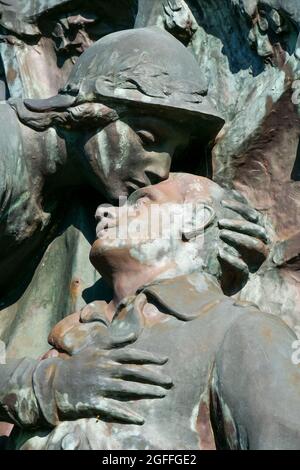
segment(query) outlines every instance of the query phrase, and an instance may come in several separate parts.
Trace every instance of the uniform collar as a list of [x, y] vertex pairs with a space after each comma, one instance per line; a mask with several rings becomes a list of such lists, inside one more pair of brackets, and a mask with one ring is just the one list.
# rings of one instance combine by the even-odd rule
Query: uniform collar
[[148, 302], [155, 305], [160, 312], [174, 316], [180, 320], [185, 321], [190, 321], [198, 317], [205, 310], [219, 303], [225, 297], [215, 278], [205, 273], [192, 273], [194, 274], [185, 275], [174, 278], [156, 282], [139, 289], [138, 294], [143, 293], [147, 298]]

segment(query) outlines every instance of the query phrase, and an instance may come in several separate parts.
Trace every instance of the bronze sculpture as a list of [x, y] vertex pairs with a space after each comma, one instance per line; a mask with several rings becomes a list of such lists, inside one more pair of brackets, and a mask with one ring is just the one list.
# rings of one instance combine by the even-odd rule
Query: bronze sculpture
[[[171, 158], [177, 147], [186, 143], [195, 126], [209, 136], [213, 136], [223, 123], [222, 119], [211, 109], [202, 84], [189, 81], [185, 71], [189, 66], [191, 79], [199, 69], [193, 58], [185, 48], [168, 34], [150, 28], [117, 33], [101, 40], [89, 49], [80, 59], [65, 89], [56, 97], [46, 100], [13, 100], [3, 104], [3, 122], [16, 128], [11, 141], [6, 142], [6, 147], [15, 159], [15, 164], [11, 165], [9, 158], [2, 160], [3, 190], [2, 225], [7, 257], [3, 259], [3, 288], [11, 283], [11, 277], [15, 277], [13, 258], [18, 260], [20, 270], [22, 263], [22, 256], [28, 270], [28, 260], [40, 239], [51, 228], [51, 214], [59, 203], [56, 199], [59, 190], [62, 198], [64, 186], [79, 184], [84, 178], [111, 199], [128, 194], [137, 188], [167, 178], [171, 163]], [[25, 401], [32, 404], [30, 414], [21, 412], [19, 398], [7, 414], [5, 404], [8, 396], [15, 396], [16, 390], [5, 390], [7, 381], [12, 376], [28, 368], [24, 384], [29, 381], [37, 362], [24, 361], [19, 364], [3, 366], [2, 380], [3, 388], [2, 416], [22, 425], [31, 427], [38, 424], [41, 417], [34, 405], [35, 399], [30, 391]], [[155, 49], [160, 43], [160, 36], [164, 39], [165, 46], [154, 74], [153, 68]], [[11, 179], [10, 172], [17, 167], [17, 171], [14, 176], [24, 194], [21, 206], [19, 193], [15, 194], [15, 186], [8, 186]], [[181, 57], [181, 69], [176, 66], [173, 71], [173, 61], [167, 61], [178, 49]], [[41, 151], [45, 141], [57, 138], [57, 146], [49, 147], [49, 156]], [[125, 64], [117, 61], [111, 50], [117, 51], [119, 46]], [[236, 271], [245, 274], [246, 264], [238, 264]], [[138, 44], [135, 57], [130, 53], [134, 44]], [[21, 142], [24, 154], [19, 154], [16, 150]], [[44, 160], [35, 158], [35, 153], [40, 151]], [[264, 250], [253, 246], [253, 254]], [[110, 61], [102, 61], [104, 54], [108, 54]], [[91, 369], [88, 373], [94, 377], [97, 372]], [[118, 405], [112, 413], [120, 413]], [[232, 256], [224, 253], [225, 261]], [[86, 71], [87, 64], [87, 75], [82, 75], [82, 70]], [[42, 401], [47, 404], [48, 399], [44, 397]], [[51, 417], [50, 422], [55, 422], [55, 418]], [[21, 121], [16, 120], [15, 112]], [[52, 209], [46, 211], [48, 204]], [[20, 186], [20, 177], [24, 182]], [[129, 57], [124, 53], [130, 51]], [[263, 254], [260, 263], [265, 259]]]
[[[230, 200], [225, 203], [231, 217], [220, 220], [218, 261], [209, 266], [226, 295], [256, 302], [262, 310], [280, 316], [297, 332], [299, 296], [299, 200], [298, 109], [295, 100], [298, 75], [299, 43], [299, 15], [296, 1], [264, 0], [251, 1], [154, 0], [150, 3], [143, 0], [115, 0], [111, 3], [51, 0], [41, 2], [8, 0], [0, 3], [0, 68], [1, 94], [0, 114], [4, 138], [0, 140], [1, 191], [0, 234], [1, 257], [0, 296], [1, 311], [0, 338], [6, 344], [8, 364], [1, 367], [1, 418], [15, 424], [14, 437], [16, 449], [32, 435], [33, 427], [57, 426], [49, 439], [39, 442], [42, 447], [83, 448], [109, 446], [109, 442], [89, 444], [85, 438], [93, 435], [94, 421], [89, 419], [73, 423], [68, 420], [93, 416], [141, 424], [145, 418], [122, 402], [132, 395], [136, 399], [147, 396], [155, 401], [168, 393], [173, 378], [164, 375], [165, 358], [133, 349], [130, 358], [134, 365], [133, 381], [119, 390], [121, 403], [111, 399], [116, 392], [110, 374], [128, 374], [120, 338], [118, 359], [106, 375], [112, 341], [90, 318], [95, 314], [98, 322], [105, 322], [102, 309], [111, 317], [115, 311], [97, 300], [111, 296], [96, 269], [86, 262], [90, 245], [94, 240], [93, 214], [99, 203], [129, 195], [138, 188], [167, 179], [170, 169], [209, 176], [225, 186], [237, 188], [241, 193], [230, 193]], [[42, 368], [36, 358], [46, 350], [48, 333], [59, 320], [86, 305], [80, 314], [87, 329], [80, 343], [70, 328], [67, 342], [60, 337], [60, 330], [78, 320], [78, 313], [62, 322], [53, 331], [51, 342], [64, 352], [53, 364], [57, 379], [55, 384], [36, 379], [34, 390], [27, 386]], [[81, 371], [89, 384], [93, 373], [101, 385], [94, 396], [86, 397], [80, 386], [76, 395], [71, 377], [65, 384], [61, 379], [64, 374], [77, 375]], [[93, 352], [76, 361], [64, 362], [70, 356], [80, 354], [86, 339], [96, 336], [98, 346], [107, 348], [107, 356]], [[58, 400], [56, 412], [51, 398], [55, 390], [68, 393], [71, 400]], [[147, 26], [154, 24], [166, 29], [187, 47], [189, 51], [161, 29]], [[94, 300], [101, 313], [90, 312], [90, 302]], [[108, 383], [108, 396], [102, 396], [104, 383]], [[286, 445], [282, 435], [280, 446], [292, 446], [292, 437]], [[90, 370], [83, 365], [91, 360], [95, 367]], [[86, 400], [88, 404], [80, 409], [74, 405]], [[252, 211], [247, 199], [262, 212]], [[66, 86], [66, 78], [75, 62], [75, 66]], [[143, 375], [149, 361], [151, 374]], [[24, 356], [36, 359], [11, 361]], [[44, 357], [58, 355], [55, 349]], [[238, 439], [232, 446], [246, 444]], [[115, 7], [119, 12], [118, 18], [113, 14]]]
[[[171, 157], [179, 146], [188, 144], [190, 129], [185, 131], [195, 114], [201, 116], [201, 130], [207, 117], [209, 131], [214, 135], [224, 122], [210, 110], [205, 97], [201, 98], [205, 91], [201, 81], [189, 84], [188, 78], [184, 81], [183, 69], [190, 68], [190, 77], [195, 76], [197, 64], [183, 46], [166, 33], [149, 29], [120, 32], [102, 39], [88, 50], [80, 59], [65, 89], [51, 100], [11, 100], [1, 106], [3, 127], [8, 126], [12, 131], [3, 149], [2, 172], [2, 217], [3, 237], [8, 237], [9, 243], [5, 241], [8, 261], [2, 260], [6, 275], [2, 280], [2, 297], [6, 294], [7, 284], [11, 286], [15, 273], [10, 273], [13, 257], [18, 257], [19, 268], [31, 258], [30, 245], [42, 244], [52, 223], [51, 213], [58, 209], [59, 203], [57, 192], [63, 197], [64, 190], [71, 186], [89, 184], [109, 199], [125, 196], [138, 187], [167, 178], [171, 163]], [[165, 61], [165, 68], [154, 74], [151, 69], [156, 51], [154, 44], [160, 44], [161, 34], [166, 45], [165, 54], [161, 56], [161, 64]], [[182, 68], [172, 80], [172, 62], [167, 63], [167, 57], [171, 58], [173, 53], [182, 55]], [[156, 112], [157, 107], [172, 114], [177, 122], [172, 134], [164, 120], [164, 113]], [[140, 43], [140, 47], [130, 59], [126, 55], [125, 50], [130, 51], [134, 43]], [[146, 76], [151, 90], [138, 90]], [[21, 196], [17, 186], [24, 192], [22, 205], [16, 206]], [[180, 122], [180, 106], [187, 122]], [[148, 110], [145, 123], [139, 113]], [[22, 249], [12, 255], [11, 250], [15, 250], [16, 242]], [[118, 77], [116, 83], [111, 83], [109, 74]], [[124, 58], [123, 64], [118, 61], [117, 50]], [[161, 135], [152, 137], [151, 133], [159, 132], [158, 126], [161, 130]], [[181, 101], [186, 93], [187, 102], [184, 106]], [[24, 249], [22, 242], [27, 243], [29, 250]], [[170, 90], [164, 90], [166, 83], [170, 86]], [[186, 52], [186, 64], [183, 58]], [[134, 105], [138, 105], [136, 112]]]
[[[136, 367], [131, 363], [132, 347], [139, 349], [142, 356], [159, 352], [164, 358], [163, 373], [160, 384], [167, 389], [154, 402], [132, 394], [129, 406], [143, 418], [138, 424], [105, 423], [107, 417], [98, 420], [63, 423], [46, 437], [36, 437], [24, 444], [24, 449], [37, 448], [58, 449], [69, 448], [124, 449], [297, 449], [299, 442], [299, 366], [293, 364], [291, 359], [293, 342], [296, 336], [282, 321], [271, 315], [260, 312], [255, 305], [240, 303], [223, 295], [219, 282], [222, 269], [219, 263], [220, 235], [219, 221], [231, 215], [231, 211], [222, 205], [222, 200], [228, 198], [228, 193], [207, 179], [187, 174], [173, 174], [168, 181], [135, 192], [122, 208], [101, 208], [97, 211], [98, 225], [97, 231], [98, 237], [91, 250], [91, 261], [114, 289], [114, 298], [111, 304], [91, 304], [56, 327], [50, 336], [52, 344], [60, 351], [71, 354], [69, 361], [84, 359], [94, 347], [98, 351], [99, 359], [106, 358], [107, 364], [116, 365], [109, 376], [117, 384], [134, 376]], [[163, 231], [153, 240], [149, 231], [151, 206], [164, 218], [170, 215], [167, 233]], [[48, 378], [52, 369], [52, 381], [59, 381], [59, 377], [53, 368], [55, 358], [46, 358], [41, 363], [39, 374]], [[116, 229], [126, 229], [133, 222], [139, 222], [140, 232], [127, 230], [127, 238], [116, 237]], [[156, 374], [151, 367], [144, 365], [141, 381], [156, 380]], [[175, 216], [190, 203], [193, 208], [178, 226], [175, 221]], [[128, 354], [125, 368], [120, 369], [120, 352]], [[58, 404], [59, 393], [55, 403], [52, 398], [50, 410]]]

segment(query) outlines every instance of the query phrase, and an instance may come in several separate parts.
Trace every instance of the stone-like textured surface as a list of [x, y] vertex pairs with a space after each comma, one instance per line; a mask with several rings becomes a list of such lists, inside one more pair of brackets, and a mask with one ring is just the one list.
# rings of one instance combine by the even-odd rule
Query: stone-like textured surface
[[[288, 266], [297, 278], [289, 286], [289, 298], [298, 296], [297, 265], [292, 261], [298, 256], [300, 249], [299, 229], [300, 219], [299, 138], [299, 102], [298, 95], [299, 61], [298, 57], [300, 22], [299, 17], [299, 6], [297, 1], [205, 0], [186, 0], [186, 4], [198, 25], [188, 45], [195, 54], [207, 80], [209, 93], [218, 109], [225, 118], [226, 124], [219, 135], [213, 153], [214, 179], [224, 185], [238, 189], [264, 214], [268, 216], [274, 225], [279, 242], [284, 242], [296, 238], [297, 246]], [[273, 300], [277, 313], [288, 318], [296, 326], [299, 321], [297, 302], [286, 302], [285, 289], [286, 283], [277, 278], [285, 273], [286, 266], [278, 271], [272, 264], [267, 268], [268, 278], [261, 273], [243, 294], [248, 299], [265, 307], [265, 292], [273, 291]], [[165, 15], [161, 0], [156, 0], [150, 4], [145, 0], [137, 19], [138, 26], [145, 24], [163, 24]]]
[[[114, 297], [110, 305], [92, 303], [80, 312], [65, 319], [51, 332], [51, 344], [70, 356], [69, 360], [43, 359], [34, 373], [35, 395], [48, 422], [57, 426], [49, 434], [22, 433], [16, 445], [22, 449], [118, 449], [135, 450], [296, 449], [299, 444], [299, 381], [300, 371], [291, 358], [296, 335], [285, 324], [273, 315], [262, 313], [253, 305], [236, 301], [225, 296], [219, 284], [222, 269], [220, 263], [220, 223], [233, 214], [223, 203], [230, 193], [208, 179], [190, 174], [174, 174], [168, 180], [133, 193], [126, 204], [120, 207], [97, 209], [97, 239], [93, 245], [90, 258], [95, 267], [113, 285]], [[147, 228], [150, 207], [155, 205], [157, 212], [170, 221], [168, 239], [161, 231], [154, 242]], [[87, 366], [100, 375], [96, 382], [101, 390], [105, 386], [103, 399], [97, 401], [98, 420], [79, 420], [67, 423], [69, 417], [84, 417], [96, 390], [94, 379], [89, 373]], [[188, 203], [199, 201], [204, 207], [200, 213], [195, 206], [179, 229], [185, 236], [191, 229], [191, 222], [196, 219], [198, 228], [185, 237], [178, 237], [178, 227], [174, 215]], [[139, 369], [133, 358], [139, 350], [141, 355], [161, 353], [165, 359], [160, 363]], [[121, 242], [113, 228], [126, 229], [128, 218], [141, 224], [141, 230], [132, 237], [128, 232]], [[111, 421], [109, 398], [112, 389], [123, 407], [123, 415]], [[146, 392], [148, 381], [156, 386]], [[87, 386], [83, 395], [79, 380]], [[108, 322], [110, 308], [115, 316]], [[55, 394], [49, 394], [48, 389], [52, 384]], [[141, 383], [133, 383], [138, 375]], [[43, 381], [37, 379], [51, 377]]]
[[[297, 331], [300, 324], [300, 284], [299, 271], [300, 237], [300, 154], [299, 146], [300, 78], [300, 6], [297, 0], [118, 0], [111, 1], [47, 0], [42, 1], [0, 0], [0, 96], [2, 100], [28, 98], [25, 104], [12, 104], [23, 124], [29, 123], [36, 133], [45, 132], [37, 145], [28, 130], [26, 142], [35, 142], [26, 154], [38, 157], [47, 154], [49, 158], [44, 172], [49, 174], [57, 164], [57, 154], [64, 154], [61, 142], [47, 123], [54, 119], [66, 128], [78, 118], [77, 112], [69, 112], [73, 95], [67, 97], [63, 110], [58, 110], [53, 101], [38, 101], [55, 95], [65, 83], [78, 57], [98, 39], [114, 31], [155, 25], [170, 32], [194, 54], [199, 66], [197, 81], [203, 84], [200, 95], [207, 93], [217, 113], [225, 118], [225, 125], [212, 146], [205, 148], [203, 135], [197, 135], [172, 166], [173, 170], [185, 170], [211, 176], [224, 187], [238, 189], [262, 215], [254, 221], [266, 225], [273, 243], [270, 256], [257, 273], [248, 265], [243, 280], [250, 278], [240, 295], [240, 299], [255, 302], [265, 311], [280, 316]], [[94, 235], [93, 212], [104, 196], [97, 194], [86, 185], [69, 200], [61, 193], [61, 213], [55, 214], [55, 204], [49, 208], [41, 207], [42, 192], [38, 201], [32, 201], [26, 188], [41, 188], [41, 177], [35, 173], [39, 165], [33, 163], [34, 173], [28, 173], [16, 164], [15, 179], [20, 175], [19, 198], [9, 217], [13, 220], [13, 210], [20, 210], [27, 200], [35, 215], [24, 210], [19, 225], [21, 238], [26, 238], [34, 224], [41, 223], [41, 239], [34, 242], [24, 278], [20, 264], [14, 280], [17, 285], [25, 284], [19, 292], [14, 289], [14, 297], [1, 305], [0, 337], [8, 345], [8, 357], [37, 356], [47, 350], [47, 333], [63, 317], [95, 299], [102, 299], [112, 294], [106, 291], [98, 273], [87, 263], [89, 251]], [[83, 111], [90, 126], [101, 114], [101, 123], [118, 118], [118, 111], [100, 107], [88, 107]], [[6, 139], [2, 155], [16, 155], [23, 145]], [[154, 76], [142, 85], [148, 100], [153, 93]], [[2, 112], [2, 130], [9, 126], [8, 114]], [[120, 137], [118, 147], [122, 155], [129, 149]], [[111, 130], [111, 135], [122, 135], [123, 123]], [[139, 86], [132, 82], [129, 88], [139, 91]], [[74, 445], [73, 441], [66, 439], [65, 447]], [[51, 214], [54, 224], [47, 226]], [[226, 284], [234, 284], [232, 276]], [[163, 87], [167, 96], [170, 90]], [[137, 76], [142, 81], [143, 72]], [[11, 274], [4, 269], [8, 279]], [[9, 196], [3, 196], [5, 203]]]
[[[12, 0], [0, 3], [1, 18], [0, 25], [0, 47], [2, 76], [1, 99], [14, 98], [44, 98], [55, 95], [60, 87], [64, 85], [77, 58], [84, 50], [98, 39], [111, 32], [133, 27], [138, 3], [134, 0], [118, 0], [110, 2], [84, 2], [83, 9], [81, 0], [68, 1], [54, 0], [36, 2], [32, 1]], [[93, 216], [98, 202], [93, 202], [87, 211], [87, 208], [93, 196], [77, 194], [70, 208], [66, 207], [64, 221], [59, 229], [61, 234], [48, 248], [40, 262], [44, 247], [36, 251], [36, 262], [40, 261], [38, 269], [24, 295], [13, 305], [4, 309], [2, 304], [0, 331], [2, 339], [6, 342], [8, 349], [8, 357], [23, 354], [34, 357], [46, 351], [49, 329], [67, 313], [85, 304], [85, 299], [91, 300], [96, 289], [104, 298], [108, 289], [101, 284], [98, 274], [87, 263], [89, 247], [94, 235], [94, 225]], [[32, 328], [32, 316], [37, 320], [37, 328], [40, 332], [33, 341], [24, 339], [20, 332], [23, 327], [29, 332]], [[53, 135], [49, 135], [49, 147], [53, 142]], [[78, 17], [78, 10], [83, 14]]]

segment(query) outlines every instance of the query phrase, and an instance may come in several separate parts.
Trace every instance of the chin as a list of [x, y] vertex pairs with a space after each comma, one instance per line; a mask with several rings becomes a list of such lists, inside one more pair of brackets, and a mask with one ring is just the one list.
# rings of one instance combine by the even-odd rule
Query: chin
[[90, 251], [90, 260], [102, 257], [103, 255], [109, 251], [117, 249], [118, 248], [113, 247], [112, 244], [108, 243], [108, 241], [100, 238], [97, 238], [95, 242], [93, 244]]
[[128, 246], [121, 246], [115, 241], [111, 241], [104, 239], [98, 238], [94, 243], [90, 251], [90, 261], [99, 272], [101, 271], [101, 265], [106, 265], [110, 261], [114, 261], [128, 256], [129, 250]]

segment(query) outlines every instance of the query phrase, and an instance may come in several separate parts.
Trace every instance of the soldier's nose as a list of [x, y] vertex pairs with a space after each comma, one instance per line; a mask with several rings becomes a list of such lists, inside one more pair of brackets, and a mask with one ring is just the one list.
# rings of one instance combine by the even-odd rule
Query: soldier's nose
[[168, 178], [171, 166], [171, 158], [169, 154], [161, 154], [159, 158], [155, 158], [151, 157], [149, 158], [146, 166], [144, 171], [148, 181], [153, 185], [158, 183]]
[[96, 211], [95, 216], [97, 222], [99, 222], [104, 219], [115, 219], [116, 217], [116, 208], [115, 208], [111, 206], [99, 206]]
[[166, 171], [166, 172], [158, 174], [154, 172], [150, 171], [145, 171], [145, 173], [147, 177], [147, 181], [149, 181], [150, 185], [155, 185], [168, 178], [169, 172]]

